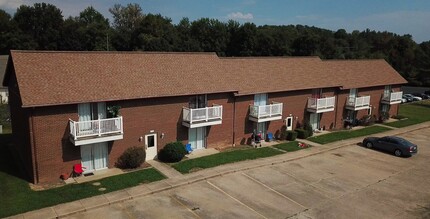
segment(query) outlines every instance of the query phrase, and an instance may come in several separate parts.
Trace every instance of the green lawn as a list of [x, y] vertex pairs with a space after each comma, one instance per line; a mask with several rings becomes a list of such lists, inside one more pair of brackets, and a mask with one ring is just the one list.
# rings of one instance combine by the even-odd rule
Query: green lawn
[[[136, 171], [99, 180], [96, 181], [102, 184], [99, 186], [92, 185], [92, 182], [77, 184], [71, 184], [56, 188], [40, 191], [34, 191], [30, 189], [28, 182], [16, 176], [17, 171], [14, 165], [9, 152], [7, 147], [3, 146], [10, 138], [5, 135], [0, 135], [0, 192], [1, 196], [0, 201], [0, 218], [59, 204], [98, 195], [146, 183], [164, 179], [166, 177], [153, 168]], [[98, 191], [102, 187], [107, 189], [104, 191]]]
[[399, 114], [400, 115], [406, 117], [407, 119], [394, 122], [384, 124], [386, 125], [399, 128], [416, 124], [428, 121], [430, 121], [430, 101], [428, 100], [426, 101], [415, 102], [413, 103], [400, 105]]
[[[290, 141], [292, 142], [288, 142], [275, 145], [273, 147], [289, 152], [291, 152], [303, 149], [305, 149], [300, 147], [298, 145], [299, 142], [295, 141]], [[311, 147], [309, 144], [308, 148]]]
[[368, 127], [356, 130], [340, 131], [313, 137], [308, 138], [307, 140], [321, 144], [325, 144], [341, 140], [343, 140], [357, 137], [370, 135], [373, 134], [387, 131], [392, 129], [388, 128], [379, 126], [372, 126]]
[[240, 150], [230, 151], [226, 152], [222, 152], [215, 154], [203, 157], [187, 160], [182, 161], [178, 163], [172, 165], [172, 167], [182, 173], [188, 173], [192, 170], [195, 170], [209, 168], [229, 163], [237, 162], [245, 160], [251, 160], [259, 158], [268, 157], [284, 153], [269, 147], [264, 147], [262, 148], [251, 148]]

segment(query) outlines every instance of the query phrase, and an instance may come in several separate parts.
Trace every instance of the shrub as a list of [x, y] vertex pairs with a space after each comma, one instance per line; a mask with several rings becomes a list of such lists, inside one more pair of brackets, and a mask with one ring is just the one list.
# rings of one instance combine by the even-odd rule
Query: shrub
[[359, 121], [359, 125], [365, 126], [369, 126], [374, 124], [376, 119], [373, 115], [373, 117], [369, 115], [366, 115], [362, 117]]
[[123, 152], [123, 153], [118, 159], [116, 165], [117, 167], [125, 169], [141, 167], [139, 166], [144, 162], [145, 162], [146, 155], [144, 147], [131, 147], [127, 149]]
[[281, 140], [286, 140], [287, 136], [286, 126], [284, 124], [281, 128], [279, 138]]
[[166, 143], [165, 147], [160, 150], [158, 154], [158, 158], [160, 161], [167, 162], [179, 162], [185, 156], [187, 152], [185, 146], [182, 142], [172, 142], [167, 144]]
[[303, 129], [295, 129], [295, 132], [297, 132], [297, 137], [301, 139], [305, 139], [309, 137], [308, 131]]
[[291, 141], [292, 141], [296, 140], [298, 133], [295, 131], [286, 131], [286, 140]]
[[307, 136], [309, 137], [313, 135], [313, 131], [312, 126], [311, 126], [309, 121], [306, 121], [303, 128], [305, 130], [309, 133], [308, 134]]

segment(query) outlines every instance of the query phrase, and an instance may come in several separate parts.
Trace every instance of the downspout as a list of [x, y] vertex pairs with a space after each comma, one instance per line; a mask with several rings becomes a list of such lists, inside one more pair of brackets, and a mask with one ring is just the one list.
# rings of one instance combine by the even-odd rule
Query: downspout
[[336, 129], [337, 127], [337, 123], [338, 115], [337, 113], [339, 104], [338, 106], [339, 97], [339, 93], [340, 89], [339, 87], [336, 91], [336, 100], [335, 115], [334, 128]]
[[37, 184], [39, 182], [38, 169], [37, 153], [35, 141], [34, 131], [33, 116], [33, 112], [34, 108], [33, 107], [30, 111], [30, 119], [29, 123], [30, 127], [30, 141], [32, 157], [34, 167], [33, 168], [33, 178], [34, 184]]
[[236, 97], [233, 93], [234, 102], [233, 100], [233, 133], [232, 146], [235, 147], [235, 129], [236, 117], [235, 119], [236, 115]]

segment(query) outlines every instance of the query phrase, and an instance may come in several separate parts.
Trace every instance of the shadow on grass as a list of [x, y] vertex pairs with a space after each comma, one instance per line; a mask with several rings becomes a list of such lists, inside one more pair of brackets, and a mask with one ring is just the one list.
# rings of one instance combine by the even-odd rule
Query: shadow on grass
[[15, 177], [20, 178], [24, 180], [28, 180], [22, 172], [20, 168], [17, 167], [18, 163], [14, 158], [14, 157], [9, 148], [12, 146], [12, 134], [0, 134], [0, 172], [2, 172]]

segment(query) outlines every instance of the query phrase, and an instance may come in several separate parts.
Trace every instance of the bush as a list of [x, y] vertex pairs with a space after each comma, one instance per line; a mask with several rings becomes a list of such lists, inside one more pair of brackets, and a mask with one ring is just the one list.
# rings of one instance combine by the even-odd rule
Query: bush
[[158, 154], [158, 158], [160, 161], [167, 162], [179, 162], [185, 156], [187, 152], [185, 146], [182, 142], [172, 142], [167, 144], [166, 143], [165, 147], [160, 150]]
[[312, 126], [311, 126], [309, 121], [306, 121], [303, 128], [305, 130], [308, 132], [308, 135], [306, 136], [311, 137], [313, 135], [313, 131]]
[[284, 124], [281, 128], [279, 138], [281, 140], [286, 140], [287, 135], [286, 131], [287, 133], [286, 127]]
[[131, 147], [127, 149], [123, 152], [123, 153], [118, 159], [116, 165], [118, 167], [123, 169], [127, 169], [140, 167], [140, 165], [144, 162], [145, 162], [146, 155], [144, 147]]
[[296, 140], [298, 133], [294, 131], [286, 131], [286, 140], [291, 141], [292, 141]]
[[364, 126], [369, 126], [374, 124], [376, 119], [373, 115], [373, 117], [369, 115], [367, 115], [363, 116], [359, 121], [358, 124]]
[[295, 132], [297, 132], [297, 137], [301, 139], [305, 139], [309, 137], [309, 132], [307, 130], [301, 129], [295, 129]]

